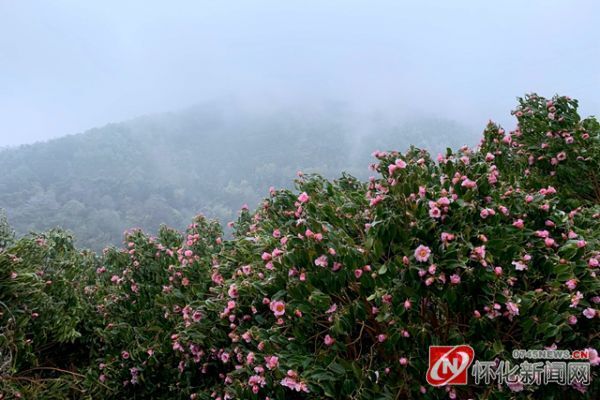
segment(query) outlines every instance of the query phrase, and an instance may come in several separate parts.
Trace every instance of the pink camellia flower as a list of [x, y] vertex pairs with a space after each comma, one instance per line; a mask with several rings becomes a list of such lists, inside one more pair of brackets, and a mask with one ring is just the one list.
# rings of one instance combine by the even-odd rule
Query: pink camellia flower
[[362, 274], [363, 274], [363, 270], [361, 269], [355, 269], [354, 272], [354, 274], [356, 278], [357, 279], [361, 278]]
[[552, 238], [549, 237], [544, 239], [545, 245], [546, 247], [550, 247], [554, 246], [555, 242], [556, 241]]
[[333, 346], [331, 345], [335, 344], [335, 339], [333, 338], [328, 334], [327, 334], [324, 339], [324, 342], [326, 346]]
[[266, 367], [270, 370], [276, 369], [279, 364], [277, 356], [266, 356], [265, 359]]
[[521, 219], [516, 219], [518, 220], [514, 221], [512, 225], [518, 229], [523, 229], [524, 227], [524, 221]]
[[575, 279], [569, 279], [565, 284], [569, 290], [574, 290], [576, 288], [577, 284], [577, 280]]
[[450, 199], [447, 198], [449, 197], [444, 196], [442, 197], [441, 197], [437, 200], [437, 204], [438, 204], [443, 207], [446, 207], [450, 205]]
[[238, 290], [236, 285], [234, 284], [230, 285], [228, 292], [229, 297], [233, 298], [237, 298], [238, 296]]
[[589, 267], [594, 268], [598, 267], [600, 263], [597, 258], [590, 258], [588, 262]]
[[193, 315], [192, 313], [192, 318], [194, 322], [197, 322], [201, 320], [202, 316], [201, 312], [199, 311], [194, 311]]
[[272, 253], [272, 258], [276, 258], [279, 257], [285, 253], [280, 249], [276, 248], [275, 248]]
[[448, 242], [454, 240], [455, 236], [456, 235], [446, 232], [442, 232], [441, 236], [441, 240], [444, 242]]
[[528, 194], [525, 198], [526, 203], [530, 203], [534, 200], [533, 196], [529, 195]]
[[468, 189], [472, 189], [476, 187], [477, 186], [476, 182], [471, 180], [467, 178], [462, 182], [461, 186], [466, 188]]
[[314, 262], [316, 266], [327, 267], [328, 265], [328, 260], [326, 255], [322, 255], [317, 258]]
[[580, 240], [577, 242], [577, 246], [578, 248], [582, 248], [586, 246], [587, 244], [588, 243], [584, 240]]
[[577, 307], [581, 299], [583, 299], [584, 296], [583, 295], [580, 291], [578, 291], [573, 295], [571, 297], [571, 303], [570, 307], [573, 308]]
[[488, 209], [482, 209], [480, 213], [480, 217], [483, 219], [485, 219], [489, 216], [489, 212]]
[[387, 336], [384, 334], [379, 334], [378, 337], [377, 336], [379, 342], [382, 343], [387, 339]]
[[215, 284], [220, 285], [223, 283], [224, 279], [219, 273], [215, 271], [211, 276], [211, 279]]
[[410, 300], [408, 299], [406, 299], [404, 303], [404, 308], [406, 309], [410, 309], [412, 305]]
[[589, 361], [592, 366], [596, 366], [600, 365], [600, 358], [598, 352], [595, 348], [588, 348], [584, 349], [588, 352], [589, 360]]
[[583, 315], [587, 318], [589, 319], [593, 319], [596, 315], [596, 310], [590, 307], [588, 307], [583, 311]]
[[570, 315], [567, 320], [570, 325], [574, 325], [577, 324], [578, 320], [576, 316], [572, 315]]
[[377, 196], [371, 199], [370, 202], [370, 206], [374, 206], [380, 203], [380, 202], [384, 200], [384, 196], [381, 195], [377, 195]]
[[431, 249], [430, 251], [429, 247], [423, 245], [419, 245], [416, 249], [414, 253], [414, 255], [417, 261], [422, 262], [427, 262], [431, 254]]
[[478, 246], [472, 249], [472, 257], [476, 259], [482, 260], [484, 259], [486, 255], [486, 251], [485, 246]]
[[460, 284], [461, 280], [460, 276], [458, 274], [454, 274], [450, 276], [450, 280], [451, 284], [456, 285]]
[[121, 357], [124, 359], [129, 359], [130, 355], [129, 352], [125, 351], [122, 351], [121, 353]]
[[435, 207], [434, 207], [430, 209], [429, 213], [430, 217], [435, 218], [437, 218], [436, 219], [441, 217], [441, 212], [439, 208]]
[[512, 302], [507, 302], [506, 305], [506, 307], [511, 317], [514, 316], [519, 315], [519, 310], [518, 305]]
[[401, 357], [399, 360], [400, 365], [405, 366], [408, 364], [408, 359], [405, 357]]
[[223, 352], [220, 357], [220, 358], [223, 363], [227, 363], [228, 362], [230, 357], [229, 353], [225, 352]]
[[308, 385], [304, 382], [298, 381], [298, 376], [296, 372], [292, 370], [288, 370], [287, 376], [280, 381], [281, 385], [289, 388], [298, 392], [304, 392], [309, 393]]
[[285, 313], [285, 303], [282, 301], [274, 301], [270, 303], [270, 308], [273, 313], [277, 317], [283, 316]]
[[298, 199], [301, 203], [305, 203], [309, 201], [310, 197], [309, 196], [306, 192], [302, 192], [298, 197]]
[[535, 232], [536, 237], [545, 238], [549, 237], [549, 232], [546, 230], [539, 230]]

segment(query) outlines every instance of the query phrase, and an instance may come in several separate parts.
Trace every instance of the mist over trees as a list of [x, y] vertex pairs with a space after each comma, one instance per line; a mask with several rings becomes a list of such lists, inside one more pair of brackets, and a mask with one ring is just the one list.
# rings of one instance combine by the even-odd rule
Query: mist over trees
[[214, 102], [196, 106], [180, 112], [146, 116], [49, 141], [0, 151], [0, 207], [5, 209], [10, 223], [19, 234], [61, 227], [74, 232], [79, 246], [98, 250], [121, 242], [125, 230], [136, 226], [155, 233], [162, 223], [182, 230], [198, 212], [219, 220], [224, 224], [236, 218], [238, 210], [245, 204], [252, 208], [268, 194], [269, 187], [287, 188], [298, 171], [320, 173], [327, 177], [333, 177], [344, 171], [363, 179], [370, 175], [368, 168], [373, 159], [370, 153], [376, 149], [405, 149], [411, 144], [436, 152], [466, 144], [475, 145], [478, 134], [454, 121], [437, 117], [388, 118], [375, 114], [359, 114], [340, 104], [330, 103], [310, 109], [276, 108], [264, 112]]

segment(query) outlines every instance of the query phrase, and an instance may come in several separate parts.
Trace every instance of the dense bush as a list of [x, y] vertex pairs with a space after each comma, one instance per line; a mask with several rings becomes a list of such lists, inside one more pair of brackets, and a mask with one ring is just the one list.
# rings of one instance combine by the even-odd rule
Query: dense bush
[[[21, 239], [0, 253], [3, 317], [2, 352], [12, 356], [10, 369], [2, 369], [2, 388], [7, 393], [44, 398], [86, 398], [297, 399], [347, 398], [360, 399], [437, 398], [596, 398], [600, 386], [595, 368], [591, 387], [468, 385], [435, 389], [425, 382], [429, 344], [471, 344], [479, 360], [510, 359], [512, 349], [592, 349], [594, 366], [600, 362], [594, 349], [600, 348], [599, 328], [600, 198], [597, 177], [600, 148], [600, 128], [594, 119], [579, 120], [575, 101], [560, 96], [549, 100], [533, 95], [522, 98], [516, 111], [518, 130], [508, 133], [492, 122], [486, 127], [480, 150], [465, 148], [433, 158], [426, 152], [412, 147], [406, 154], [375, 151], [377, 177], [365, 183], [346, 175], [332, 182], [315, 175], [299, 175], [296, 192], [273, 189], [257, 211], [242, 210], [231, 240], [224, 240], [220, 225], [199, 216], [183, 234], [165, 227], [153, 238], [136, 229], [126, 234], [124, 249], [109, 248], [98, 259], [76, 251], [61, 233]], [[53, 368], [51, 374], [34, 368]]]
[[84, 294], [86, 278], [96, 262], [94, 253], [80, 252], [74, 248], [71, 237], [59, 231], [51, 231], [45, 234], [37, 235], [10, 242], [0, 255], [0, 392], [8, 398], [16, 397], [18, 393], [24, 392], [24, 398], [65, 398], [69, 394], [77, 398], [82, 389], [77, 386], [83, 382], [85, 370], [88, 366], [89, 352], [93, 342], [92, 328], [101, 321], [94, 313], [93, 304], [86, 301]]

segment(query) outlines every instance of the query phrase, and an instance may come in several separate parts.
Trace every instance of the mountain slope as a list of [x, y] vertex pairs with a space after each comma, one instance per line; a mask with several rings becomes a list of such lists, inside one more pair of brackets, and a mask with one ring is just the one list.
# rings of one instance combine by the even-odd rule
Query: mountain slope
[[342, 108], [330, 106], [302, 111], [286, 109], [270, 113], [259, 113], [213, 103], [181, 112], [143, 117], [46, 142], [0, 151], [0, 207], [5, 209], [12, 226], [21, 234], [60, 226], [74, 232], [81, 246], [97, 249], [120, 242], [123, 230], [134, 226], [154, 231], [163, 223], [180, 229], [199, 211], [226, 223], [245, 202], [253, 206], [267, 193], [269, 186], [286, 187], [298, 170], [320, 172], [328, 176], [337, 176], [342, 170], [361, 177], [367, 177], [371, 150], [406, 147], [410, 143], [439, 152], [438, 142], [453, 146], [475, 143], [476, 134], [454, 122], [441, 119], [416, 119], [399, 123], [355, 115]]

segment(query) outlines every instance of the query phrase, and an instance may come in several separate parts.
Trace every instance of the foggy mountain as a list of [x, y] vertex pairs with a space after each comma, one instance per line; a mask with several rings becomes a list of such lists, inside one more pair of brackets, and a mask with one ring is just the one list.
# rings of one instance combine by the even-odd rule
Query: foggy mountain
[[135, 226], [155, 232], [161, 223], [182, 229], [198, 212], [227, 223], [245, 203], [252, 208], [267, 194], [270, 186], [288, 187], [298, 171], [318, 172], [330, 178], [338, 177], [344, 171], [361, 178], [368, 177], [372, 150], [406, 149], [410, 143], [436, 152], [444, 150], [446, 146], [474, 145], [478, 134], [456, 122], [442, 118], [420, 117], [394, 120], [375, 114], [356, 113], [343, 105], [332, 102], [308, 109], [283, 108], [258, 111], [214, 101], [178, 112], [150, 115], [89, 130], [83, 133], [0, 151], [0, 206], [5, 209], [12, 226], [21, 234], [60, 226], [73, 232], [80, 246], [97, 249], [120, 242], [124, 230]]

